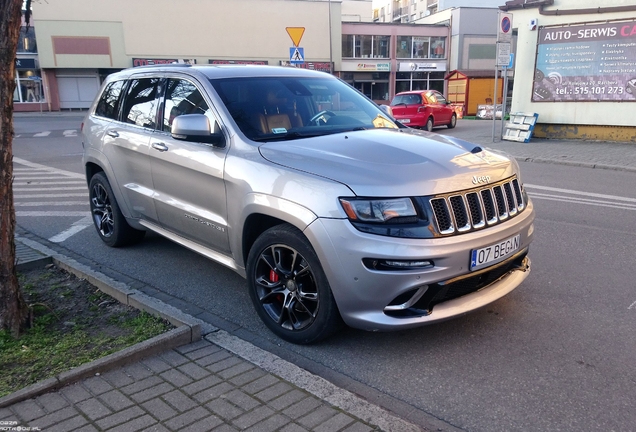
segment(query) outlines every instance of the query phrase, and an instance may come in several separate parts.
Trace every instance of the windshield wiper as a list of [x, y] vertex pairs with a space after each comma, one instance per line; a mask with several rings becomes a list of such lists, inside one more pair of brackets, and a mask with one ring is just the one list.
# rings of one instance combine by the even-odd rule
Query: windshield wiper
[[293, 140], [303, 138], [307, 138], [331, 134], [331, 131], [324, 133], [327, 131], [323, 131], [315, 133], [302, 133], [295, 131], [282, 134], [274, 134], [263, 137], [258, 137], [252, 138], [253, 141], [262, 142]]

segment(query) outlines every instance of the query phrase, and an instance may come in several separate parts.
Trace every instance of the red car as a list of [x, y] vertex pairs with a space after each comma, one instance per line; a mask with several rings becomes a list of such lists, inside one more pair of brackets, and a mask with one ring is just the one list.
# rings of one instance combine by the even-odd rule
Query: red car
[[446, 125], [449, 129], [456, 127], [457, 117], [455, 111], [442, 94], [434, 90], [418, 90], [398, 93], [393, 99], [390, 104], [394, 118], [403, 124], [410, 127], [424, 129], [428, 131], [432, 131], [434, 127]]

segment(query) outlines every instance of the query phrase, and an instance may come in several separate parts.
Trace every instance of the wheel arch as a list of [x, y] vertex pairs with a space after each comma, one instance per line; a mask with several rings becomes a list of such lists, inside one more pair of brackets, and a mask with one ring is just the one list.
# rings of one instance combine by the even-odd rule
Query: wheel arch
[[312, 222], [318, 217], [315, 214], [303, 206], [278, 198], [267, 196], [268, 205], [261, 205], [263, 196], [251, 196], [250, 202], [244, 208], [244, 215], [242, 226], [239, 246], [240, 256], [236, 257], [236, 261], [242, 263], [245, 269], [247, 258], [254, 243], [259, 236], [268, 229], [281, 224], [288, 224], [296, 228], [301, 232]]
[[97, 173], [100, 172], [104, 172], [103, 168], [97, 164], [93, 162], [87, 162], [85, 166], [85, 172], [87, 184], [90, 183], [90, 179]]

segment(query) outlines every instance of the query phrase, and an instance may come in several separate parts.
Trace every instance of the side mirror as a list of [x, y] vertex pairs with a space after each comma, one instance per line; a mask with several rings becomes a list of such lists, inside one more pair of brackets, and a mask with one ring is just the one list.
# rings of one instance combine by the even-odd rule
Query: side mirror
[[221, 147], [225, 145], [224, 136], [217, 122], [214, 122], [214, 130], [212, 131], [208, 117], [202, 114], [188, 114], [175, 117], [172, 124], [171, 132], [174, 139], [192, 142], [199, 142]]

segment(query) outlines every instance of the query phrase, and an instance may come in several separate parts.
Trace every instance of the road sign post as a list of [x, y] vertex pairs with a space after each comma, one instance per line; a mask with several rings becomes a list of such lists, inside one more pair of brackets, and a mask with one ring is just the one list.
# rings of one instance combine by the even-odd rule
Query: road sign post
[[[495, 69], [495, 76], [493, 105], [493, 117], [492, 140], [495, 143], [495, 134], [498, 93], [498, 76], [499, 68], [503, 66], [505, 75], [507, 73], [506, 68], [510, 62], [512, 38], [512, 14], [508, 13], [500, 12], [498, 14], [497, 39], [496, 45], [497, 51]], [[502, 105], [502, 123], [504, 120], [504, 105]]]

